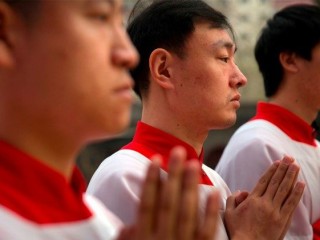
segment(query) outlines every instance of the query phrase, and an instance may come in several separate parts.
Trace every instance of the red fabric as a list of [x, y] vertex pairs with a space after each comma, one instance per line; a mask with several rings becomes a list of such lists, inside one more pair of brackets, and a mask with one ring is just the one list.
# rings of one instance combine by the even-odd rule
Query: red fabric
[[313, 239], [316, 240], [320, 240], [320, 218], [318, 221], [313, 224]]
[[316, 146], [314, 130], [311, 125], [310, 125], [300, 118], [289, 111], [277, 105], [263, 102], [259, 102], [257, 106], [257, 114], [250, 120], [264, 120], [268, 121], [278, 127], [292, 139], [296, 141], [304, 143], [315, 147]]
[[88, 208], [84, 205], [82, 197], [86, 187], [85, 182], [79, 170], [75, 168], [71, 181], [69, 183], [66, 178], [57, 172], [33, 158], [4, 142], [0, 140], [0, 204], [24, 218], [28, 219], [39, 224], [66, 222], [87, 219], [92, 215]]
[[[122, 148], [123, 149], [129, 149], [134, 150], [140, 153], [149, 159], [151, 159], [154, 155], [159, 154], [162, 156], [163, 160], [162, 165], [162, 169], [166, 171], [168, 170], [168, 165], [169, 155], [172, 148], [176, 146], [182, 146], [186, 149], [187, 153], [187, 160], [195, 159], [199, 161], [202, 166], [204, 156], [203, 155], [203, 149], [199, 157], [192, 146], [169, 134], [151, 126], [139, 121], [136, 130], [135, 135], [132, 142]], [[201, 179], [201, 184], [209, 185], [213, 185], [213, 184], [207, 175], [202, 170]]]

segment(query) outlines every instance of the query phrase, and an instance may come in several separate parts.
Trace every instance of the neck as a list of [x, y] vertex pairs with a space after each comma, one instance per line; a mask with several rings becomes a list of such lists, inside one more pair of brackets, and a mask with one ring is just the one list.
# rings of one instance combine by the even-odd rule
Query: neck
[[315, 91], [310, 90], [310, 88], [307, 84], [302, 72], [292, 73], [285, 71], [282, 81], [276, 94], [270, 98], [270, 102], [280, 106], [290, 111], [302, 119], [306, 122], [311, 125], [316, 118], [318, 113], [319, 107], [319, 101], [315, 97]]
[[311, 125], [312, 123], [316, 118], [318, 113], [318, 109], [312, 109], [312, 106], [308, 105], [305, 104], [303, 99], [293, 98], [291, 100], [289, 96], [285, 97], [279, 96], [275, 96], [277, 97], [271, 98], [269, 102], [275, 104], [284, 108], [288, 110], [298, 116], [306, 122]]
[[38, 98], [33, 99], [31, 95], [25, 95], [20, 91], [15, 91], [15, 84], [7, 80], [0, 83], [0, 94], [1, 98], [0, 105], [0, 139], [12, 145], [18, 149], [35, 158], [44, 164], [63, 174], [68, 180], [71, 176], [74, 168], [75, 160], [78, 152], [85, 142], [85, 137], [83, 133], [79, 131], [80, 127], [75, 127], [70, 120], [68, 122], [59, 111], [53, 111], [50, 105], [41, 104]]
[[[68, 135], [58, 134], [62, 132], [54, 126], [47, 126], [44, 122], [34, 121], [30, 121], [26, 118], [11, 118], [7, 115], [3, 115], [1, 110], [0, 113], [0, 139], [10, 144], [29, 155], [37, 159], [46, 165], [61, 173], [63, 175], [68, 179], [70, 178], [74, 167], [76, 155], [82, 146], [80, 142], [74, 138], [68, 138]], [[76, 145], [76, 141], [78, 141]]]
[[38, 160], [61, 174], [67, 178], [65, 179], [70, 179], [72, 174], [75, 162], [75, 154], [70, 152], [70, 150], [66, 151], [62, 149], [56, 144], [52, 142], [51, 143], [43, 141], [29, 137], [25, 140], [22, 138], [16, 138], [18, 137], [13, 138], [4, 136], [1, 133], [0, 138], [6, 142], [12, 145], [21, 151], [22, 151]]
[[208, 130], [202, 130], [194, 126], [195, 121], [191, 121], [194, 125], [192, 127], [189, 121], [185, 121], [181, 118], [177, 117], [176, 114], [167, 107], [163, 107], [158, 104], [154, 105], [149, 103], [143, 103], [142, 116], [141, 121], [147, 124], [159, 129], [172, 135], [187, 143], [194, 148], [197, 154], [200, 155], [203, 147], [204, 142], [208, 135]]

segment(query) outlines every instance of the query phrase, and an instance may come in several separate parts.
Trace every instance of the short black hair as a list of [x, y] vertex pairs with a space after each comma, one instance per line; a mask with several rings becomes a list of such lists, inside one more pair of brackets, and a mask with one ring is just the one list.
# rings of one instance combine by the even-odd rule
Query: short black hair
[[155, 0], [137, 16], [132, 19], [132, 15], [129, 19], [128, 33], [132, 40], [140, 55], [140, 62], [136, 69], [130, 71], [135, 82], [134, 90], [140, 98], [144, 95], [146, 95], [149, 87], [149, 57], [153, 50], [160, 47], [172, 51], [180, 57], [183, 57], [184, 48], [186, 41], [195, 29], [195, 23], [198, 21], [206, 21], [211, 24], [215, 28], [221, 28], [229, 30], [233, 36], [233, 30], [225, 15], [216, 10], [201, 0]]
[[310, 61], [312, 57], [312, 51], [317, 44], [320, 43], [320, 10], [319, 6], [300, 4], [287, 7], [277, 13], [270, 19], [262, 30], [255, 47], [255, 57], [264, 80], [265, 94], [268, 97], [274, 96], [279, 88], [283, 77], [283, 69], [279, 59], [280, 53], [285, 52], [294, 53], [303, 58]]
[[6, 3], [15, 11], [21, 16], [23, 17], [23, 19], [29, 23], [30, 23], [36, 19], [36, 15], [35, 13], [39, 10], [40, 2], [43, 0], [4, 0], [5, 4]]

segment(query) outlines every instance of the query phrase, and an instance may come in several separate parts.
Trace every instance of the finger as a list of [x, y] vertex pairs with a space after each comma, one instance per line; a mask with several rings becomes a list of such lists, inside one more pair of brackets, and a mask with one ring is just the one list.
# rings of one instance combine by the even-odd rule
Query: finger
[[190, 161], [186, 167], [185, 173], [183, 179], [181, 199], [179, 206], [179, 215], [177, 227], [177, 239], [186, 240], [193, 240], [197, 226], [198, 215], [197, 217], [198, 209], [198, 187], [200, 176], [200, 167], [198, 161]]
[[280, 211], [280, 214], [289, 216], [292, 214], [300, 200], [304, 191], [305, 185], [305, 183], [301, 182], [297, 182], [297, 183], [283, 205], [283, 206]]
[[298, 165], [295, 164], [291, 164], [288, 169], [283, 180], [280, 184], [278, 189], [277, 190], [273, 200], [273, 204], [275, 208], [281, 208], [284, 202], [287, 198], [289, 194], [292, 190], [296, 181], [298, 174], [300, 169]]
[[147, 237], [151, 235], [153, 230], [153, 220], [156, 214], [156, 203], [158, 196], [160, 177], [160, 159], [155, 157], [151, 163], [148, 169], [142, 190], [140, 204], [138, 208], [137, 222], [136, 229], [136, 233], [137, 239], [142, 239]]
[[290, 157], [286, 156], [285, 156], [281, 162], [280, 163], [280, 164], [269, 183], [266, 191], [264, 195], [266, 198], [272, 200], [272, 202], [281, 183], [284, 181], [285, 177], [286, 174], [289, 167], [294, 161], [294, 159]]
[[237, 191], [235, 192], [227, 198], [226, 205], [226, 211], [229, 210], [234, 210], [232, 209], [236, 208], [236, 200], [239, 195], [240, 191]]
[[235, 197], [235, 201], [236, 207], [240, 204], [248, 197], [249, 193], [247, 192], [239, 192]]
[[[291, 213], [282, 212], [282, 213], [286, 215], [287, 214], [289, 214], [289, 217], [287, 218], [287, 222], [279, 239], [284, 239], [285, 236], [288, 230], [291, 225], [291, 222], [294, 212], [293, 210]], [[280, 213], [281, 215], [281, 210], [280, 209]], [[298, 176], [298, 173], [297, 176], [296, 179]], [[295, 183], [296, 181], [296, 180], [295, 178]], [[295, 206], [294, 209], [296, 208]]]
[[236, 191], [236, 192], [229, 196], [226, 201], [226, 209], [224, 215], [224, 224], [226, 227], [227, 232], [228, 236], [232, 236], [233, 234], [233, 228], [229, 226], [232, 225], [233, 217], [236, 212], [236, 206], [237, 208], [236, 199], [238, 195], [239, 195], [240, 191]]
[[118, 240], [136, 240], [140, 239], [136, 237], [135, 234], [135, 230], [133, 226], [130, 227], [125, 227], [122, 229], [121, 230], [117, 238], [115, 239]]
[[285, 234], [286, 235], [288, 230], [291, 225], [292, 215], [293, 217], [293, 212], [292, 212], [287, 219], [287, 223], [285, 225], [285, 227], [284, 227], [280, 237], [279, 236], [279, 240], [280, 238], [281, 240], [285, 238]]
[[267, 188], [270, 181], [278, 168], [280, 164], [280, 161], [275, 161], [267, 170], [262, 176], [259, 180], [257, 184], [253, 190], [251, 194], [252, 195], [261, 197], [265, 192]]
[[178, 212], [178, 208], [177, 203], [181, 196], [180, 194], [182, 177], [184, 166], [184, 162], [186, 158], [186, 153], [184, 148], [180, 147], [175, 147], [171, 152], [169, 163], [168, 176], [167, 180], [163, 184], [163, 188], [161, 194], [159, 205], [159, 214], [157, 230], [157, 235], [159, 239], [168, 239], [172, 238], [174, 230]]
[[218, 191], [214, 191], [213, 193], [208, 196], [205, 215], [204, 217], [204, 221], [202, 225], [199, 229], [198, 232], [198, 236], [197, 240], [212, 240], [214, 237], [216, 233], [217, 226], [219, 214], [220, 204], [219, 200], [220, 196]]

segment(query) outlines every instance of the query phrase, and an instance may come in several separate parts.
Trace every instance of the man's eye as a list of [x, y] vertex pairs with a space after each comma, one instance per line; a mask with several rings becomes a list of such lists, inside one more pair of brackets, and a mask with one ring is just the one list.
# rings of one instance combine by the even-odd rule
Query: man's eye
[[228, 57], [223, 57], [225, 58], [220, 58], [223, 62], [228, 63], [229, 59]]
[[96, 19], [103, 22], [108, 21], [110, 16], [108, 15], [110, 14], [103, 13], [101, 14], [97, 14], [93, 17]]
[[93, 11], [88, 15], [92, 20], [101, 22], [105, 22], [109, 21], [111, 16], [111, 12], [108, 10], [95, 10]]

